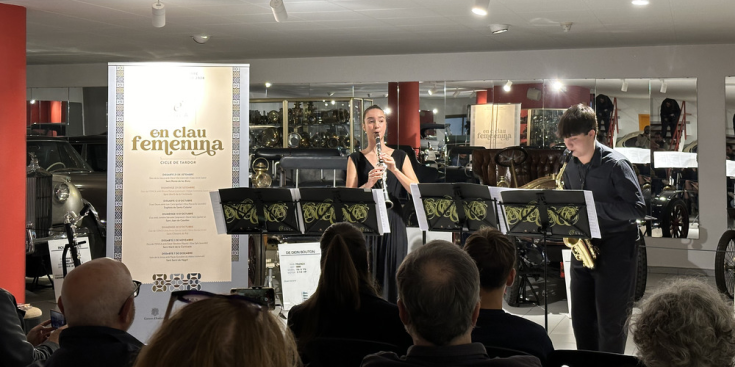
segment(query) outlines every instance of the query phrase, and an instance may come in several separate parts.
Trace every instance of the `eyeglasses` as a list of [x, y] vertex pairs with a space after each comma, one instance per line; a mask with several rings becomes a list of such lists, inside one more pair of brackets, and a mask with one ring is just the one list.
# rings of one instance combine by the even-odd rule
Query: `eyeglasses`
[[171, 296], [169, 302], [164, 318], [164, 321], [168, 319], [171, 313], [174, 304], [178, 301], [188, 304], [207, 299], [216, 298], [221, 298], [230, 300], [243, 302], [255, 308], [259, 311], [264, 309], [263, 304], [257, 300], [252, 298], [235, 294], [231, 294], [227, 295], [223, 294], [218, 294], [204, 291], [194, 290], [186, 290], [182, 291], [177, 291], [171, 292]]
[[133, 281], [134, 289], [131, 295], [126, 298], [117, 315], [121, 315], [126, 302], [130, 297], [130, 296], [134, 297], [134, 298], [138, 296], [140, 291], [140, 288], [142, 284], [140, 281], [134, 280]]

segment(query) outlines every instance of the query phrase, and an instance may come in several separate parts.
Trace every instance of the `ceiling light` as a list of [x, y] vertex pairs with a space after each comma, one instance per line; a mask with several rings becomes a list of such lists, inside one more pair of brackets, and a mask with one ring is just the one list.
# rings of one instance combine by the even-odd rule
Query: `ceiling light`
[[486, 16], [488, 13], [489, 4], [489, 0], [475, 0], [475, 4], [472, 8], [472, 12], [475, 14], [482, 16]]
[[560, 24], [562, 28], [563, 32], [565, 32], [565, 33], [570, 31], [572, 26], [573, 22], [563, 22], [565, 23], [560, 23]]
[[270, 6], [272, 10], [276, 22], [283, 22], [287, 20], [288, 16], [283, 0], [270, 0]]
[[628, 83], [626, 79], [623, 79], [622, 82], [621, 91], [623, 92], [627, 92], [628, 90]]
[[390, 115], [392, 111], [390, 107], [386, 107], [384, 111], [386, 115]]
[[454, 93], [453, 94], [453, 98], [457, 98], [460, 94], [460, 92], [458, 88], [456, 88]]
[[36, 102], [36, 100], [35, 99], [31, 99], [30, 102], [30, 104], [35, 104]]
[[272, 84], [270, 82], [266, 82], [265, 85], [266, 89], [267, 88], [271, 87]]
[[387, 94], [384, 94], [384, 98], [388, 98], [389, 94], [385, 93]]
[[662, 79], [661, 81], [662, 83], [660, 89], [660, 93], [666, 93], [667, 91], [667, 85], [666, 81]]
[[210, 37], [206, 35], [194, 35], [196, 36], [192, 36], [192, 38], [195, 42], [199, 44], [203, 44], [209, 41]]
[[432, 111], [433, 114], [438, 114], [438, 109], [434, 108]]
[[334, 96], [335, 92], [330, 92], [329, 91], [328, 96], [332, 97], [330, 96]]
[[428, 90], [428, 93], [430, 96], [434, 94], [434, 92], [433, 88], [432, 88]]
[[503, 87], [503, 89], [505, 92], [509, 92], [511, 90], [512, 82], [513, 81], [508, 80]]
[[633, 0], [632, 3], [634, 5], [642, 6], [650, 4], [648, 0]]
[[558, 80], [556, 80], [552, 85], [553, 90], [556, 91], [560, 91], [563, 89], [564, 85]]
[[505, 24], [492, 24], [491, 23], [490, 28], [492, 34], [499, 34], [504, 33], [508, 31], [509, 25]]
[[152, 5], [152, 26], [159, 28], [164, 27], [166, 23], [165, 18], [165, 8], [164, 4], [160, 4], [160, 0]]
[[335, 105], [336, 101], [335, 103], [335, 100], [331, 100], [330, 104], [331, 103], [333, 105]]
[[370, 98], [371, 97], [371, 93], [367, 93], [367, 97]]

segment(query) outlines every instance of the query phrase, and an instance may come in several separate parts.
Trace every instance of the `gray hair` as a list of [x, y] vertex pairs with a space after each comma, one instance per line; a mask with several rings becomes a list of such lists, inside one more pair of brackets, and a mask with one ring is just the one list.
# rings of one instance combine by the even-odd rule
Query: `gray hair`
[[457, 246], [447, 241], [435, 240], [410, 253], [401, 264], [397, 273], [397, 281], [399, 298], [405, 307], [407, 315], [407, 327], [427, 341], [438, 346], [446, 345], [469, 331], [473, 326], [472, 314], [479, 301], [479, 272], [471, 257]]
[[714, 288], [696, 279], [682, 278], [666, 284], [641, 304], [642, 313], [632, 316], [630, 323], [634, 341], [638, 348], [640, 357], [647, 367], [680, 366], [698, 367], [713, 366], [732, 366], [735, 355], [735, 321], [732, 310]]

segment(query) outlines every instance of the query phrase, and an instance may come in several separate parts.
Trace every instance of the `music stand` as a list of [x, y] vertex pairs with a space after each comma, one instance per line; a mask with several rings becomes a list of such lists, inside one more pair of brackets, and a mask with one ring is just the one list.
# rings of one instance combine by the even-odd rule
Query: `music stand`
[[281, 188], [229, 188], [219, 190], [219, 203], [213, 203], [213, 208], [217, 205], [221, 206], [222, 216], [227, 234], [299, 234], [303, 233], [303, 229], [299, 224], [297, 210], [297, 203], [299, 196], [299, 189]]
[[300, 188], [299, 210], [300, 220], [303, 224], [305, 234], [322, 234], [332, 223], [348, 222], [356, 226], [366, 235], [382, 235], [390, 232], [387, 210], [382, 191], [378, 189], [367, 190], [358, 188]]
[[492, 198], [488, 186], [484, 185], [468, 183], [427, 183], [425, 184], [412, 184], [411, 189], [420, 229], [424, 231], [430, 230], [437, 231], [459, 232], [466, 231], [475, 231], [484, 226], [491, 226], [497, 228], [497, 217], [496, 200]]
[[500, 203], [508, 235], [522, 236], [542, 239], [542, 249], [544, 261], [544, 295], [545, 327], [548, 331], [548, 294], [547, 290], [548, 274], [547, 239], [577, 238], [582, 239], [600, 238], [595, 206], [591, 192], [578, 190], [529, 190], [513, 189], [499, 192], [502, 199]]

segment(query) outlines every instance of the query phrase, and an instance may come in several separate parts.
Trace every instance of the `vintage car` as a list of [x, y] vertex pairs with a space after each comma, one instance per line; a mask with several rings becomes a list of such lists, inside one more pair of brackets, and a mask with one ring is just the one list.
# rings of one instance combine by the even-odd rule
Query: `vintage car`
[[81, 220], [81, 234], [89, 237], [91, 250], [93, 258], [105, 256], [105, 232], [104, 213], [106, 189], [106, 175], [102, 172], [95, 172], [81, 157], [66, 139], [42, 136], [27, 136], [28, 167], [27, 178], [27, 211], [26, 215], [30, 238], [36, 237], [27, 243], [27, 252], [33, 252], [33, 244], [43, 243], [51, 239], [64, 237], [64, 217], [71, 211], [78, 215], [85, 205], [90, 205], [90, 214]]

